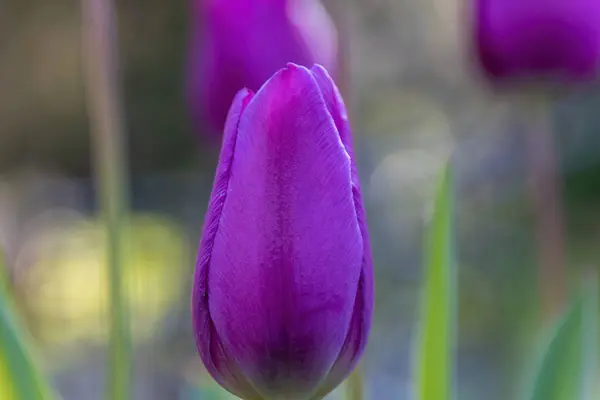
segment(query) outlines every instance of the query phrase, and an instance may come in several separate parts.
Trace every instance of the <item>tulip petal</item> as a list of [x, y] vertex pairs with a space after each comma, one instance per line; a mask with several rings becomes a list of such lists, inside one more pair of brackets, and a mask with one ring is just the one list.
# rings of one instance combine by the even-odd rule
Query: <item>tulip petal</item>
[[316, 390], [337, 359], [347, 339], [364, 262], [364, 245], [351, 182], [351, 161], [313, 75], [305, 68], [290, 64], [271, 78], [248, 104], [240, 120], [227, 192], [214, 241], [208, 274], [208, 305], [215, 328], [226, 349], [235, 356], [238, 367], [264, 397], [308, 396]]
[[219, 132], [223, 125], [229, 105], [235, 93], [243, 87], [256, 91], [271, 77], [274, 72], [285, 66], [288, 61], [304, 65], [312, 63], [312, 55], [301, 34], [290, 22], [286, 14], [286, 2], [279, 0], [253, 1], [220, 1], [210, 5], [207, 9], [207, 29], [203, 35], [207, 43], [203, 56], [199, 63], [203, 68], [192, 66], [190, 71], [192, 84], [196, 80], [200, 86], [192, 89], [197, 93], [203, 93], [203, 97], [193, 104], [203, 104], [206, 115], [215, 130]]
[[220, 161], [217, 171], [207, 215], [204, 226], [194, 278], [194, 284], [192, 294], [192, 320], [197, 348], [208, 371], [215, 380], [230, 392], [246, 399], [259, 400], [261, 398], [241, 373], [216, 332], [209, 312], [208, 299], [208, 275], [214, 238], [217, 233], [225, 199], [227, 194], [229, 179], [237, 135], [238, 124], [242, 112], [254, 95], [245, 89], [239, 92], [235, 98], [229, 113], [224, 135]]
[[479, 61], [484, 70], [491, 78], [510, 79], [541, 78], [558, 78], [562, 80], [586, 80], [593, 77], [597, 74], [600, 58], [600, 8], [596, 0], [477, 0], [475, 14], [476, 30], [476, 43]]
[[358, 183], [358, 176], [355, 175], [356, 171], [354, 156], [354, 151], [349, 120], [345, 106], [341, 96], [331, 77], [327, 71], [323, 66], [316, 64], [310, 70], [318, 85], [328, 110], [333, 119], [339, 134], [341, 140], [346, 150], [350, 157], [353, 170], [353, 185]]
[[372, 255], [363, 202], [355, 160], [349, 120], [343, 100], [327, 71], [321, 65], [316, 65], [310, 70], [317, 82], [329, 110], [334, 120], [341, 139], [351, 159], [352, 185], [354, 203], [364, 247], [361, 275], [351, 324], [346, 341], [335, 364], [330, 371], [326, 380], [321, 386], [315, 399], [325, 395], [339, 385], [350, 373], [360, 358], [366, 346], [372, 319], [374, 299], [374, 283]]
[[243, 86], [256, 91], [278, 70], [290, 62], [307, 65], [318, 62], [333, 70], [337, 63], [337, 33], [329, 15], [317, 0], [194, 0], [191, 11], [193, 17], [186, 72], [186, 99], [194, 128], [201, 132], [205, 131], [205, 121], [209, 122], [216, 133], [220, 134], [232, 98]]

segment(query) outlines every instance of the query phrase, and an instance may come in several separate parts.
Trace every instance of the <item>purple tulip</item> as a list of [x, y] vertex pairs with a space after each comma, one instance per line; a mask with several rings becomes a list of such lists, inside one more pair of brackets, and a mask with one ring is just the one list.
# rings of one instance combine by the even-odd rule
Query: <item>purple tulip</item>
[[193, 324], [198, 351], [208, 371], [228, 391], [247, 400], [265, 399], [318, 400], [333, 390], [354, 368], [366, 345], [373, 308], [373, 268], [365, 215], [353, 152], [349, 122], [339, 92], [324, 68], [317, 65], [310, 69], [289, 63], [265, 83], [256, 94], [244, 89], [235, 97], [226, 122], [220, 160], [207, 213], [195, 271], [192, 304]]
[[202, 127], [208, 122], [213, 131], [221, 134], [227, 113], [235, 94], [244, 87], [256, 92], [276, 71], [290, 62], [308, 66], [318, 63], [323, 65], [330, 71], [334, 71], [337, 57], [336, 31], [327, 13], [317, 0], [193, 0], [193, 14], [192, 39], [190, 44], [187, 77], [187, 99], [193, 121], [198, 130], [207, 131]]
[[580, 82], [594, 77], [598, 70], [600, 58], [600, 2], [596, 0], [476, 0], [474, 17], [476, 26], [475, 36], [477, 56], [485, 74], [493, 81], [536, 79], [557, 79], [564, 82]]

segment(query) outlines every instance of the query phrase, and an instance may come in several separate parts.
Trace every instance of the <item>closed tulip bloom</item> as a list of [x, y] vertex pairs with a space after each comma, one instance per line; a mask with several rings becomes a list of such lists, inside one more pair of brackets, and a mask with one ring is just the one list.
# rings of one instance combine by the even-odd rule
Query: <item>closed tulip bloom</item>
[[192, 299], [192, 317], [198, 351], [208, 371], [228, 391], [246, 400], [319, 400], [335, 388], [352, 370], [363, 353], [370, 327], [373, 307], [373, 271], [370, 246], [347, 115], [337, 89], [324, 68], [316, 66], [310, 70], [302, 66], [290, 64], [270, 78], [256, 94], [244, 89], [235, 97], [226, 122], [220, 159], [204, 226], [195, 272]]
[[577, 82], [589, 80], [595, 76], [598, 71], [600, 56], [600, 2], [596, 0], [475, 0], [474, 15], [477, 57], [486, 75], [493, 80], [553, 79], [563, 82]]
[[198, 130], [206, 131], [206, 122], [214, 133], [221, 135], [228, 109], [236, 93], [243, 88], [256, 91], [277, 71], [290, 62], [310, 67], [315, 63], [323, 64], [329, 71], [335, 71], [337, 55], [337, 42], [335, 26], [318, 0], [193, 0], [192, 27], [187, 76], [187, 99], [193, 121]]

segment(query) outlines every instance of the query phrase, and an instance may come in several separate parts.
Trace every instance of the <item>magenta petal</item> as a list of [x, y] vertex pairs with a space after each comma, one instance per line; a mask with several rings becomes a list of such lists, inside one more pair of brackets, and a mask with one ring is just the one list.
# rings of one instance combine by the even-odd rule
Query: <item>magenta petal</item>
[[[317, 83], [320, 89], [328, 110], [332, 116], [340, 137], [345, 148], [351, 159], [352, 177], [352, 182], [360, 191], [358, 176], [354, 156], [354, 152], [350, 125], [346, 109], [344, 103], [340, 94], [332, 79], [325, 68], [320, 65], [313, 65], [311, 72]], [[361, 202], [362, 205], [362, 197]]]
[[311, 70], [320, 88], [328, 108], [334, 120], [342, 141], [348, 153], [351, 157], [351, 169], [353, 197], [364, 248], [363, 255], [361, 275], [351, 324], [346, 341], [339, 357], [319, 391], [320, 394], [325, 395], [341, 383], [349, 374], [355, 366], [364, 351], [369, 333], [373, 314], [374, 296], [374, 280], [372, 254], [364, 207], [355, 160], [349, 120], [345, 106], [340, 94], [326, 70], [321, 65], [315, 65]]
[[205, 221], [194, 278], [194, 285], [192, 293], [192, 321], [195, 334], [195, 339], [199, 353], [208, 371], [215, 380], [233, 394], [248, 399], [260, 399], [251, 385], [240, 372], [234, 360], [223, 346], [215, 328], [209, 312], [208, 299], [208, 274], [213, 248], [214, 238], [219, 228], [219, 222], [227, 193], [229, 180], [237, 135], [238, 124], [242, 112], [254, 95], [246, 90], [241, 90], [235, 98], [231, 108], [223, 139], [220, 161], [217, 171], [210, 203]]
[[204, 122], [209, 122], [216, 133], [220, 134], [232, 97], [243, 87], [256, 91], [277, 71], [290, 62], [308, 66], [316, 62], [323, 63], [333, 68], [337, 58], [335, 29], [329, 17], [321, 9], [319, 3], [315, 0], [195, 0], [192, 9], [193, 17], [186, 72], [186, 93], [189, 111], [196, 129], [204, 131]]
[[198, 31], [194, 34], [205, 39], [205, 46], [200, 45], [198, 40], [190, 50], [191, 56], [188, 83], [192, 92], [189, 99], [195, 108], [192, 114], [196, 119], [209, 121], [214, 131], [220, 133], [232, 98], [243, 86], [255, 91], [279, 69], [284, 67], [288, 61], [306, 65], [313, 61], [309, 50], [304, 43], [303, 39], [287, 18], [285, 4], [288, 2], [257, 0], [229, 0], [210, 3], [204, 9], [206, 24], [206, 31]]
[[493, 79], [556, 78], [565, 81], [578, 81], [593, 78], [598, 72], [600, 57], [600, 4], [595, 0], [475, 0], [475, 14], [477, 57], [486, 74]]
[[214, 244], [208, 278], [210, 314], [223, 345], [232, 353], [244, 374], [266, 398], [308, 395], [317, 389], [337, 359], [346, 340], [354, 310], [355, 299], [363, 268], [364, 246], [352, 193], [350, 159], [341, 141], [316, 82], [307, 68], [290, 65], [270, 79], [245, 109], [240, 122], [226, 198]]

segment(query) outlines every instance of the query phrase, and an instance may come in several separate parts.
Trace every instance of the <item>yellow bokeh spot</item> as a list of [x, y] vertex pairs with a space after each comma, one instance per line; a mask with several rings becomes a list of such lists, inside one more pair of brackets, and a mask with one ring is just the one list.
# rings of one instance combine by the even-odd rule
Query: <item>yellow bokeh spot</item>
[[[35, 237], [27, 247], [28, 256], [35, 260], [27, 271], [25, 282], [26, 297], [25, 301], [34, 314], [38, 325], [33, 328], [42, 341], [50, 345], [62, 345], [76, 340], [101, 341], [106, 338], [108, 329], [108, 284], [106, 262], [106, 246], [105, 229], [100, 221], [81, 218], [69, 218], [67, 222], [50, 224], [36, 233]], [[129, 305], [131, 328], [134, 340], [142, 340], [150, 338], [155, 330], [161, 327], [161, 322], [182, 297], [188, 281], [185, 275], [190, 273], [190, 248], [185, 234], [179, 226], [168, 219], [150, 215], [130, 216], [125, 236], [122, 276], [125, 298]]]

